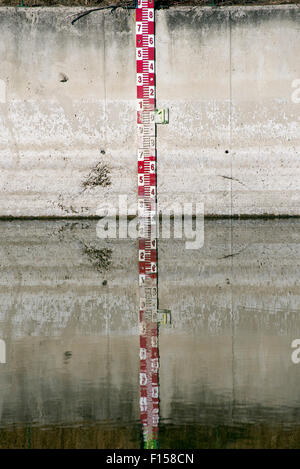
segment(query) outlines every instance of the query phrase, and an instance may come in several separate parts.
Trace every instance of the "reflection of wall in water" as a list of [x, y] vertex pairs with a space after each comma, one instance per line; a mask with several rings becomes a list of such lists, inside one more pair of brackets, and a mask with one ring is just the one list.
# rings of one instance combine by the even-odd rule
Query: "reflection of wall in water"
[[[95, 222], [48, 222], [20, 222], [0, 223], [1, 277], [0, 335], [7, 341], [7, 365], [0, 371], [2, 423], [33, 420], [42, 422], [93, 419], [116, 421], [121, 416], [122, 421], [138, 419], [138, 365], [136, 244], [131, 241], [102, 241], [96, 238]], [[170, 418], [176, 421], [225, 421], [236, 418], [242, 420], [270, 417], [270, 413], [286, 421], [296, 421], [299, 404], [299, 380], [296, 366], [291, 361], [291, 343], [300, 327], [298, 308], [299, 251], [300, 241], [299, 221], [232, 221], [219, 221], [206, 221], [204, 249], [195, 252], [185, 251], [183, 241], [161, 241], [159, 245], [160, 277], [160, 308], [171, 308], [173, 327], [160, 332], [162, 418]], [[98, 250], [111, 249], [110, 263], [101, 272], [83, 247], [83, 243]], [[231, 303], [235, 321], [231, 317]]]

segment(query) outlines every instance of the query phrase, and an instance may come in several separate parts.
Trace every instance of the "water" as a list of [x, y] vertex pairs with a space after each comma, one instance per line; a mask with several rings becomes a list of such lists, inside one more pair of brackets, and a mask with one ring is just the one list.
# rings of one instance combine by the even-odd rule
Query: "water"
[[[0, 223], [0, 298], [0, 338], [6, 341], [6, 364], [0, 364], [0, 448], [138, 448], [142, 446], [139, 404], [139, 359], [137, 242], [130, 240], [99, 240], [96, 235], [96, 221], [13, 221]], [[160, 308], [171, 309], [172, 326], [161, 326], [159, 334], [160, 368], [160, 415], [159, 438], [161, 448], [300, 448], [300, 366], [291, 361], [291, 342], [300, 336], [299, 296], [300, 260], [300, 220], [213, 220], [205, 222], [205, 246], [197, 251], [187, 251], [183, 240], [159, 240], [159, 292]]]

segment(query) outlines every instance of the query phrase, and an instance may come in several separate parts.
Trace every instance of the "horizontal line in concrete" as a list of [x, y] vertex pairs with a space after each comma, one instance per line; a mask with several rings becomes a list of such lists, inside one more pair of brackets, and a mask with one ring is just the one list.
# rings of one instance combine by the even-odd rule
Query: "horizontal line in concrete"
[[[226, 215], [206, 214], [203, 219], [236, 219], [234, 220], [240, 219], [244, 220], [251, 219], [273, 219], [300, 219], [300, 215], [292, 215], [284, 214], [280, 215], [264, 214], [256, 214]], [[26, 220], [77, 220], [99, 220], [104, 218], [96, 215], [86, 216], [77, 216], [62, 216], [64, 217], [55, 216], [0, 216], [0, 221]], [[135, 218], [135, 216], [127, 216], [128, 220], [131, 220]], [[191, 219], [195, 219], [198, 217], [194, 214]], [[170, 219], [174, 219], [174, 215], [170, 215]], [[162, 215], [160, 215], [158, 220], [162, 220]], [[117, 220], [119, 219], [119, 216], [116, 216]]]

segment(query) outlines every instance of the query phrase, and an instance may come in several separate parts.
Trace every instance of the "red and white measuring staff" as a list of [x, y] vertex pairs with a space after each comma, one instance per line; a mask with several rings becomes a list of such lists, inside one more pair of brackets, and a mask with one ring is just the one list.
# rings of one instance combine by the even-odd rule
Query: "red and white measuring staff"
[[159, 404], [158, 371], [159, 364], [157, 311], [158, 305], [157, 286], [157, 255], [156, 192], [156, 136], [155, 113], [155, 46], [154, 39], [155, 27], [154, 0], [138, 0], [136, 11], [136, 44], [137, 100], [138, 162], [138, 206], [139, 228], [139, 286], [140, 308], [139, 312], [140, 332], [140, 413], [143, 432], [144, 444], [145, 448], [156, 448], [158, 444]]

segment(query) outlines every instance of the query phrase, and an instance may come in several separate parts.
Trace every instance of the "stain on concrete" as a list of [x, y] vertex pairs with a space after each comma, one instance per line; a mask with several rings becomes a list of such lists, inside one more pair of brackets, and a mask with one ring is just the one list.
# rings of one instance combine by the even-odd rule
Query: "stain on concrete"
[[75, 209], [72, 205], [68, 206], [65, 206], [63, 201], [63, 197], [61, 193], [58, 198], [58, 201], [57, 206], [63, 211], [68, 214], [79, 214], [79, 211]]
[[64, 352], [64, 361], [65, 363], [69, 361], [72, 356], [72, 352], [71, 351], [68, 351]]
[[89, 188], [93, 188], [99, 186], [106, 187], [111, 185], [110, 170], [107, 164], [103, 163], [104, 162], [99, 162], [91, 171], [87, 177], [83, 182], [82, 185], [84, 189], [85, 190]]
[[229, 11], [224, 9], [220, 10], [212, 9], [196, 9], [189, 7], [179, 9], [171, 9], [164, 13], [167, 26], [170, 33], [177, 33], [181, 30], [195, 30], [201, 38], [204, 32], [206, 36], [214, 33], [216, 29], [222, 29], [226, 28], [229, 15]]
[[84, 254], [86, 254], [89, 260], [96, 269], [100, 272], [106, 271], [110, 268], [111, 262], [112, 250], [108, 248], [99, 249], [92, 245], [88, 245], [84, 243], [82, 243], [83, 250]]
[[266, 22], [275, 21], [280, 21], [280, 23], [294, 21], [298, 22], [300, 12], [291, 5], [285, 5], [283, 9], [280, 5], [273, 5], [271, 8], [266, 5], [258, 7], [259, 6], [250, 6], [246, 9], [242, 7], [233, 7], [229, 9], [230, 13], [230, 19], [232, 27], [237, 26], [247, 25], [247, 27], [258, 27], [262, 24]]
[[63, 83], [67, 82], [69, 80], [68, 76], [64, 73], [61, 72], [59, 75], [59, 81]]

